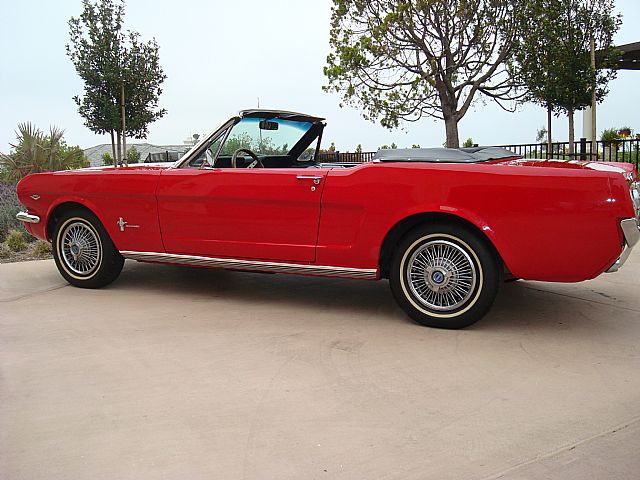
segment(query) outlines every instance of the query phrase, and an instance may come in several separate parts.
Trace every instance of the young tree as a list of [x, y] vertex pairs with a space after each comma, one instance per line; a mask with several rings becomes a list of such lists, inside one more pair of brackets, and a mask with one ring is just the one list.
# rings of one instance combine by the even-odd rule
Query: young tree
[[400, 121], [416, 121], [425, 116], [433, 117], [444, 120], [446, 132], [446, 146], [459, 147], [458, 123], [468, 111], [475, 99], [481, 95], [494, 100], [506, 110], [512, 99], [517, 97], [507, 66], [515, 36], [514, 2], [493, 0], [333, 0], [330, 40], [332, 51], [327, 58], [327, 65], [324, 70], [328, 83], [323, 90], [339, 92], [347, 104], [363, 106], [365, 118], [372, 120], [380, 119], [381, 124], [389, 128], [397, 127]]
[[159, 63], [158, 46], [154, 39], [146, 43], [140, 41], [138, 32], [123, 31], [124, 4], [123, 0], [83, 0], [83, 11], [80, 17], [69, 19], [70, 41], [66, 48], [78, 74], [84, 80], [84, 95], [74, 97], [87, 127], [94, 132], [100, 134], [109, 133], [111, 137], [113, 156], [119, 164], [126, 149], [126, 134], [138, 138], [145, 138], [148, 131], [148, 125], [165, 114], [166, 110], [158, 108], [161, 85], [166, 78]]
[[[565, 113], [569, 122], [569, 154], [574, 154], [574, 115], [575, 111], [590, 105], [594, 88], [598, 102], [608, 94], [608, 82], [615, 77], [616, 72], [607, 68], [614, 64], [618, 56], [613, 44], [613, 36], [620, 26], [620, 16], [613, 16], [614, 0], [527, 0], [518, 10], [519, 24], [523, 26], [516, 44], [515, 55], [517, 63], [515, 73], [526, 87], [527, 92], [526, 99], [547, 107], [547, 151], [551, 153], [551, 115]], [[592, 37], [597, 51], [597, 69], [592, 68], [590, 51]]]

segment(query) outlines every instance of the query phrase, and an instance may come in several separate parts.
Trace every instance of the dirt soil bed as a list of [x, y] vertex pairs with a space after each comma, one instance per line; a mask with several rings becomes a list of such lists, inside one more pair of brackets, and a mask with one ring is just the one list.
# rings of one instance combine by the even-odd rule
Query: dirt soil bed
[[9, 256], [4, 258], [0, 258], [0, 264], [27, 261], [33, 260], [37, 260], [52, 259], [52, 254], [38, 255], [35, 250], [38, 242], [32, 242], [27, 244], [26, 248], [23, 250], [18, 252], [10, 251]]

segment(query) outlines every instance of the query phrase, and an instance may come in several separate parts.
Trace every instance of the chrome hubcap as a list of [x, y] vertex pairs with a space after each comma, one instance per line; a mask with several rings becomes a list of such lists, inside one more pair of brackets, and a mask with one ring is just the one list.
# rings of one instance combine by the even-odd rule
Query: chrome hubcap
[[67, 267], [75, 274], [86, 276], [93, 272], [99, 264], [100, 258], [100, 244], [96, 234], [93, 229], [86, 224], [81, 222], [73, 222], [66, 227], [61, 236], [62, 241], [61, 248], [62, 258]]
[[470, 256], [463, 248], [452, 242], [444, 240], [435, 240], [426, 243], [418, 248], [409, 258], [406, 271], [406, 279], [414, 296], [424, 305], [430, 309], [438, 311], [452, 311], [465, 304], [473, 294], [477, 281], [477, 269]]

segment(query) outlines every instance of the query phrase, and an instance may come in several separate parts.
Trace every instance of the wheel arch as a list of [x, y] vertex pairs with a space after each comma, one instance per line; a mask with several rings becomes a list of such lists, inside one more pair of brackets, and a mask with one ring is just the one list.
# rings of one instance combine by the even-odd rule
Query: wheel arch
[[500, 253], [494, 243], [481, 228], [469, 220], [454, 214], [443, 212], [423, 212], [413, 214], [402, 219], [395, 224], [387, 233], [382, 243], [379, 253], [379, 265], [381, 278], [389, 278], [389, 272], [393, 255], [402, 238], [409, 232], [418, 226], [434, 222], [445, 222], [462, 226], [475, 234], [486, 243], [494, 254], [496, 259], [503, 268], [505, 264]]
[[93, 214], [95, 216], [102, 222], [102, 221], [98, 216], [96, 212], [84, 204], [77, 201], [65, 201], [58, 204], [52, 208], [47, 217], [46, 232], [47, 239], [52, 240], [54, 228], [57, 223], [64, 213], [74, 209], [81, 209]]

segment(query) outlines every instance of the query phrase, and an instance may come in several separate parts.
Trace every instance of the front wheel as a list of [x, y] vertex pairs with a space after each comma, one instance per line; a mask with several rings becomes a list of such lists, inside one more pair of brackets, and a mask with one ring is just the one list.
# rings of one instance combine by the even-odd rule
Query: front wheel
[[100, 288], [114, 281], [119, 275], [123, 267], [124, 259], [116, 249], [104, 227], [96, 216], [88, 211], [79, 209], [66, 212], [58, 221], [53, 233], [53, 256], [61, 275], [70, 283], [75, 286], [85, 288]]
[[491, 306], [497, 293], [500, 278], [498, 266], [499, 262], [487, 241], [468, 229], [454, 224], [436, 223], [416, 228], [404, 237], [396, 251], [392, 260], [390, 275], [390, 284], [392, 292], [397, 302], [410, 317], [420, 324], [431, 327], [451, 329], [463, 328], [474, 323], [484, 316]]

